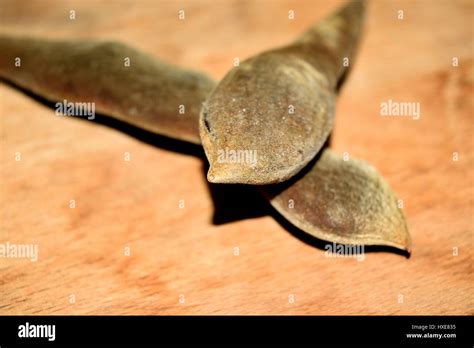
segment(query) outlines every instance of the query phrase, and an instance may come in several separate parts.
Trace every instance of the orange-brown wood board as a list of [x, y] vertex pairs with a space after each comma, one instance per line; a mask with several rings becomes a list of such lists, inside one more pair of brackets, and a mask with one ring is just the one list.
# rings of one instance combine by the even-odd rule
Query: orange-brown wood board
[[[413, 241], [413, 251], [410, 258], [385, 250], [364, 253], [364, 260], [327, 257], [324, 249], [286, 226], [252, 189], [208, 185], [203, 159], [155, 142], [153, 137], [132, 136], [112, 127], [69, 117], [56, 116], [52, 109], [7, 84], [0, 84], [1, 156], [0, 183], [0, 243], [33, 244], [38, 245], [38, 261], [19, 258], [0, 258], [0, 314], [473, 314], [472, 238], [473, 226], [473, 1], [422, 0], [416, 1], [369, 1], [364, 36], [350, 74], [339, 94], [331, 147], [340, 153], [369, 161], [380, 171], [400, 198]], [[261, 51], [290, 42], [311, 25], [341, 5], [342, 1], [191, 1], [20, 1], [0, 0], [1, 33], [57, 38], [114, 39], [181, 66], [202, 70], [219, 80], [232, 67], [235, 56], [242, 60]], [[420, 103], [420, 116], [381, 116], [381, 105], [388, 101]], [[180, 9], [185, 9], [185, 20], [178, 19]], [[289, 10], [294, 10], [295, 19], [288, 19]], [[75, 20], [70, 19], [70, 10], [75, 10]]]

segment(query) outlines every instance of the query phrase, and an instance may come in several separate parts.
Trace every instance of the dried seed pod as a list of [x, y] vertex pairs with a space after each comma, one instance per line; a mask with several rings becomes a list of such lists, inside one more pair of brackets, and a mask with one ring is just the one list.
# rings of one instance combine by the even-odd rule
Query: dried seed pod
[[[228, 73], [208, 98], [201, 113], [200, 124], [200, 135], [210, 165], [208, 180], [215, 183], [267, 184], [285, 181], [300, 171], [320, 150], [333, 127], [334, 102], [337, 83], [347, 67], [344, 61], [351, 58], [360, 34], [364, 10], [363, 2], [354, 1], [310, 29], [291, 45], [262, 53], [243, 62]], [[249, 161], [249, 156], [256, 160]], [[228, 153], [235, 155], [229, 158]]]
[[366, 162], [354, 159], [346, 160], [329, 149], [324, 149], [312, 167], [304, 170], [297, 176], [282, 184], [262, 186], [261, 191], [270, 201], [273, 207], [289, 221], [302, 230], [322, 240], [345, 244], [378, 245], [390, 246], [410, 251], [411, 242], [404, 216], [393, 193], [388, 185], [374, 168]]
[[[155, 132], [179, 139], [199, 143], [197, 117], [202, 102], [215, 84], [203, 74], [177, 68], [147, 57], [131, 48], [116, 43], [72, 42], [54, 42], [36, 39], [5, 37], [0, 37], [0, 76], [53, 101], [66, 98], [72, 101], [94, 101], [97, 105], [97, 110], [107, 115]], [[362, 161], [350, 160], [346, 162], [328, 149], [324, 149], [315, 160], [296, 176], [285, 183], [260, 187], [262, 192], [286, 219], [309, 234], [331, 242], [386, 245], [409, 250], [410, 239], [402, 212], [396, 206], [395, 197], [388, 186], [372, 167]], [[328, 62], [324, 69], [334, 81], [342, 73], [341, 66], [333, 65]], [[319, 31], [317, 26], [301, 38], [302, 43], [316, 36], [313, 30]], [[176, 116], [176, 105], [186, 105], [185, 115]], [[358, 35], [354, 27], [353, 37], [345, 36], [348, 48]], [[130, 59], [130, 67], [124, 66], [127, 70], [122, 67], [124, 57]], [[13, 63], [17, 57], [21, 58], [21, 67], [16, 67]], [[329, 45], [335, 37], [320, 38], [328, 41], [323, 45]], [[329, 28], [338, 26], [327, 19]], [[334, 22], [346, 23], [335, 18]], [[291, 199], [294, 205], [287, 206]]]
[[0, 36], [0, 76], [51, 101], [86, 102], [94, 103], [97, 111], [156, 133], [199, 144], [198, 119], [202, 103], [215, 84], [210, 78], [201, 73], [182, 69], [148, 56], [123, 44], [114, 42], [72, 41], [51, 41], [43, 39]]

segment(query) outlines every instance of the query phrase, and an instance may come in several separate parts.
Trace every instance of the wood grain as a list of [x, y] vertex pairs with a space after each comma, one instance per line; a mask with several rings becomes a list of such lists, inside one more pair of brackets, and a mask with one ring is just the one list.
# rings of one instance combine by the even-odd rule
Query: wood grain
[[[413, 241], [413, 254], [409, 259], [391, 252], [367, 252], [363, 263], [349, 258], [328, 258], [322, 249], [274, 219], [275, 213], [264, 206], [251, 189], [213, 187], [206, 183], [203, 159], [153, 145], [155, 141], [142, 141], [115, 129], [72, 118], [54, 116], [54, 111], [8, 85], [0, 84], [1, 151], [0, 186], [0, 243], [35, 243], [39, 249], [38, 262], [15, 258], [0, 258], [0, 314], [473, 314], [472, 240], [473, 222], [473, 58], [473, 1], [374, 1], [369, 4], [365, 35], [355, 65], [339, 96], [331, 146], [339, 152], [367, 160], [378, 168], [404, 203], [404, 208]], [[265, 49], [289, 42], [307, 27], [343, 3], [330, 1], [144, 1], [0, 1], [2, 33], [41, 35], [53, 38], [115, 38], [163, 59], [192, 68], [205, 70], [219, 80], [237, 57], [243, 59]], [[421, 103], [421, 118], [380, 116], [380, 103], [388, 100]], [[212, 223], [235, 215], [241, 216], [226, 223]], [[178, 9], [186, 10], [186, 20], [178, 20]], [[69, 10], [76, 10], [76, 21], [68, 20]], [[287, 19], [290, 8], [297, 14], [293, 21]], [[452, 66], [452, 57], [459, 57], [459, 67]], [[404, 10], [404, 20], [397, 19], [398, 10]], [[69, 208], [70, 199], [76, 200], [76, 209]], [[131, 161], [124, 161], [124, 152], [130, 152]], [[459, 153], [459, 161], [453, 161], [453, 152]], [[14, 160], [17, 152], [21, 152], [21, 161]], [[128, 246], [130, 257], [123, 253]], [[241, 254], [233, 255], [236, 246]]]

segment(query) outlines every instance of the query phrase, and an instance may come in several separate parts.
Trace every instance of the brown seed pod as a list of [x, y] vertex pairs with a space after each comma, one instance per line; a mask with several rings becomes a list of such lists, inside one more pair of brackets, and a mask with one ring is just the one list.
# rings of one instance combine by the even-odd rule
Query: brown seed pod
[[[210, 165], [208, 180], [215, 183], [267, 184], [285, 181], [300, 171], [320, 150], [333, 127], [334, 104], [337, 83], [346, 68], [345, 59], [350, 59], [360, 35], [364, 9], [362, 1], [354, 1], [310, 29], [291, 45], [262, 53], [243, 62], [238, 66], [229, 71], [207, 100], [201, 112], [200, 125], [200, 135]], [[253, 161], [247, 160], [249, 154], [253, 157]], [[234, 158], [229, 158], [228, 153], [234, 154]]]
[[198, 121], [201, 104], [215, 85], [211, 79], [202, 73], [182, 69], [148, 56], [126, 45], [114, 42], [72, 41], [51, 41], [43, 39], [0, 36], [0, 76], [51, 101], [85, 102], [94, 103], [97, 112], [114, 117], [150, 131], [198, 144], [200, 143], [198, 128]]
[[353, 159], [346, 160], [326, 147], [319, 156], [312, 167], [307, 168], [289, 181], [281, 184], [261, 186], [261, 191], [270, 201], [273, 207], [291, 223], [307, 233], [320, 239], [343, 244], [382, 245], [399, 248], [410, 252], [411, 242], [405, 219], [395, 196], [388, 185], [374, 168], [364, 161]]
[[[100, 112], [142, 128], [178, 139], [199, 143], [197, 118], [201, 104], [215, 84], [203, 74], [180, 69], [148, 57], [126, 46], [114, 43], [80, 42], [53, 42], [41, 39], [0, 37], [0, 76], [22, 87], [53, 101], [63, 100], [95, 102]], [[329, 149], [324, 149], [313, 162], [289, 181], [276, 185], [260, 186], [261, 190], [275, 208], [289, 221], [304, 231], [319, 238], [333, 242], [353, 244], [369, 244], [386, 245], [409, 250], [410, 239], [402, 212], [397, 208], [394, 194], [374, 169], [364, 162], [356, 160], [345, 161]], [[186, 105], [186, 114], [178, 115], [178, 105]], [[22, 59], [20, 68], [14, 65], [16, 56]], [[123, 66], [123, 59], [130, 57], [130, 67]], [[328, 77], [340, 75], [341, 71], [337, 71]], [[288, 207], [289, 200], [293, 201], [294, 207]]]

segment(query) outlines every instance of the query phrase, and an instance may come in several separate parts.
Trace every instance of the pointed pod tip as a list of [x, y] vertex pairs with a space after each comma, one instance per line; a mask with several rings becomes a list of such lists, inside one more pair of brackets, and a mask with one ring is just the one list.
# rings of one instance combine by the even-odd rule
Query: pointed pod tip
[[224, 167], [218, 166], [213, 166], [211, 165], [207, 174], [207, 180], [211, 183], [221, 184], [226, 183], [237, 183], [239, 182], [239, 178], [237, 178], [234, 174]]
[[216, 180], [216, 177], [215, 172], [212, 167], [208, 170], [207, 176], [207, 180], [211, 183], [218, 183], [214, 180]]

